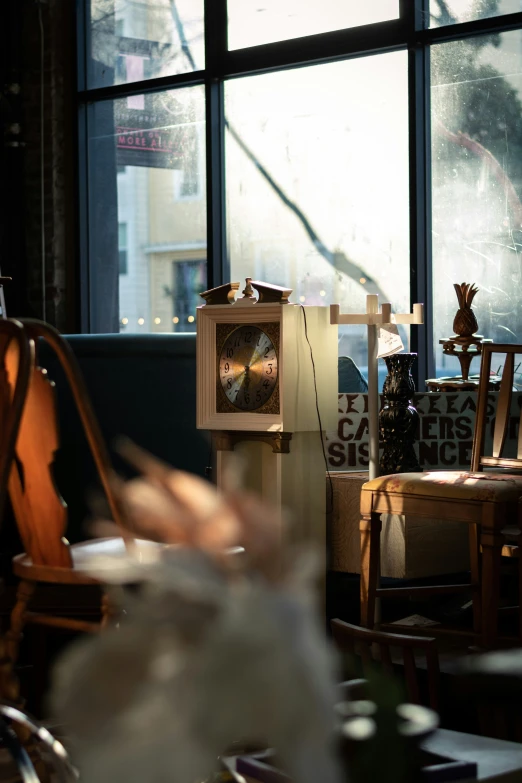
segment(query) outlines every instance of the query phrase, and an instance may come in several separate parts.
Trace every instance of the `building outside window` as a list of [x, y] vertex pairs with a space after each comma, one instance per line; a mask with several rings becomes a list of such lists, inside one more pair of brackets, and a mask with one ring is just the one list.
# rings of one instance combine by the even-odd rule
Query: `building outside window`
[[127, 258], [127, 223], [118, 223], [118, 239], [119, 261], [119, 274], [124, 275], [128, 273]]
[[[402, 333], [404, 345], [419, 353], [419, 378], [459, 372], [442, 354], [438, 339], [449, 336], [457, 303], [452, 284], [466, 279], [481, 289], [475, 301], [481, 333], [496, 340], [522, 342], [521, 246], [522, 242], [522, 2], [518, 0], [374, 0], [370, 3], [306, 0], [207, 0], [150, 0], [83, 0], [83, 65], [80, 69], [80, 128], [86, 163], [80, 179], [86, 193], [84, 263], [90, 271], [92, 301], [84, 328], [96, 331], [180, 331], [192, 327], [199, 289], [250, 276], [293, 288], [293, 300], [306, 304], [340, 303], [344, 311], [361, 311], [370, 292], [402, 312], [416, 300], [426, 303], [427, 326]], [[357, 327], [341, 327], [339, 349], [365, 370], [365, 332]], [[127, 275], [106, 261], [125, 251]], [[123, 247], [121, 225], [133, 225]]]

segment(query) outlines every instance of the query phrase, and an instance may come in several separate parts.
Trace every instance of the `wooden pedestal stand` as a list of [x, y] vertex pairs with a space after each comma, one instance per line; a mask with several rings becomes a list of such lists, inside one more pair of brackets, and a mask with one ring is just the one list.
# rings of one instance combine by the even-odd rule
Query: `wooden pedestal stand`
[[[239, 283], [227, 284], [224, 297], [217, 297], [215, 292], [205, 292], [203, 297], [207, 303], [197, 309], [197, 427], [212, 431], [216, 457], [216, 482], [218, 487], [229, 490], [234, 482], [257, 493], [278, 511], [288, 510], [290, 519], [288, 527], [282, 522], [281, 542], [314, 542], [322, 555], [326, 548], [325, 462], [318, 413], [319, 409], [323, 432], [337, 427], [337, 328], [330, 324], [328, 307], [305, 307], [288, 302], [289, 291], [248, 279], [245, 296], [234, 300]], [[223, 335], [233, 334], [236, 329], [249, 327], [272, 331], [277, 358], [277, 382], [268, 403], [256, 409], [244, 410], [230, 404], [223, 405], [223, 377], [218, 374], [223, 363]], [[258, 292], [258, 299], [252, 296], [251, 288]], [[263, 370], [272, 373], [273, 367]]]

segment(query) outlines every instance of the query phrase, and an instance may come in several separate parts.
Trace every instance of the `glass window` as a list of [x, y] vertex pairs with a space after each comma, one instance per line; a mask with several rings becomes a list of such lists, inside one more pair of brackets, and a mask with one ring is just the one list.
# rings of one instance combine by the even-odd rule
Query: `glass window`
[[[195, 315], [194, 286], [205, 288], [202, 271], [206, 257], [206, 211], [204, 153], [204, 88], [199, 86], [90, 104], [88, 109], [89, 139], [89, 237], [91, 308], [91, 332], [128, 331], [184, 331]], [[189, 199], [176, 200], [174, 172], [197, 172], [197, 192]], [[124, 239], [128, 274], [121, 275], [119, 261]], [[179, 261], [186, 263], [183, 274], [173, 272], [173, 265]]]
[[[437, 340], [452, 335], [453, 319], [458, 308], [453, 283], [474, 282], [480, 289], [473, 302], [480, 334], [499, 342], [522, 342], [522, 312], [520, 251], [522, 244], [522, 33], [515, 31], [493, 36], [482, 36], [432, 47], [432, 79], [433, 277], [433, 321], [438, 375], [454, 375], [460, 373], [457, 360], [443, 357]], [[477, 360], [471, 367], [478, 373]]]
[[118, 239], [119, 261], [119, 274], [127, 274], [128, 269], [127, 260], [127, 223], [118, 223]]
[[430, 0], [430, 17], [428, 26], [435, 27], [457, 23], [493, 17], [499, 15], [517, 12], [522, 10], [521, 0]]
[[303, 36], [399, 18], [399, 0], [374, 0], [363, 2], [359, 0], [228, 0], [228, 36], [229, 50], [297, 38]]
[[[407, 53], [402, 51], [346, 61], [238, 79], [225, 84], [225, 98], [227, 125], [226, 150], [227, 217], [231, 280], [243, 280], [247, 276], [294, 288], [292, 300], [316, 306], [338, 301], [346, 311], [359, 312], [366, 310], [366, 293], [379, 293], [381, 301], [390, 301], [397, 310], [409, 309], [409, 218]], [[359, 366], [366, 365], [366, 328], [341, 327], [340, 355], [350, 355]]]
[[204, 67], [203, 0], [121, 0], [89, 0], [90, 26], [87, 79], [87, 87], [92, 88], [139, 81], [201, 69]]

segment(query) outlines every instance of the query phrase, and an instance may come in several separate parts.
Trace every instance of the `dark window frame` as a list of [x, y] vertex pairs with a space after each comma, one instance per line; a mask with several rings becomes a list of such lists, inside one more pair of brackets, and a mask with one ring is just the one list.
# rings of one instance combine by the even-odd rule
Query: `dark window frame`
[[204, 85], [206, 100], [207, 275], [209, 288], [229, 280], [229, 262], [226, 243], [224, 140], [225, 133], [224, 82], [229, 79], [403, 49], [408, 51], [410, 239], [410, 302], [425, 302], [426, 325], [411, 329], [411, 350], [419, 353], [415, 369], [417, 388], [423, 388], [424, 379], [435, 374], [431, 311], [432, 299], [431, 272], [431, 228], [430, 45], [460, 39], [480, 34], [501, 32], [522, 28], [522, 12], [433, 28], [423, 28], [423, 20], [429, 18], [429, 0], [399, 0], [400, 14], [398, 19], [231, 51], [227, 50], [227, 0], [205, 0], [205, 69], [138, 82], [91, 89], [86, 89], [87, 55], [89, 48], [89, 0], [77, 0], [78, 37], [79, 195], [79, 214], [81, 330], [90, 331], [90, 296], [89, 291], [87, 106], [94, 101], [114, 99], [166, 89]]

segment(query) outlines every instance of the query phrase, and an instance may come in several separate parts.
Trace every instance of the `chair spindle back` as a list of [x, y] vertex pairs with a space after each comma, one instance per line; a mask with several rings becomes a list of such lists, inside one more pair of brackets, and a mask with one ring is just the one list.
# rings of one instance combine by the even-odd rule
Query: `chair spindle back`
[[[437, 711], [439, 698], [439, 664], [436, 639], [427, 637], [416, 637], [371, 630], [347, 623], [335, 618], [331, 623], [333, 639], [338, 649], [351, 655], [361, 657], [364, 675], [367, 676], [371, 669], [379, 666], [392, 677], [396, 673], [392, 658], [392, 650], [400, 650], [402, 664], [404, 668], [404, 677], [407, 696], [412, 703], [421, 704], [421, 696], [415, 651], [422, 654], [426, 660], [429, 701], [429, 706]], [[379, 655], [374, 657], [377, 650]]]

